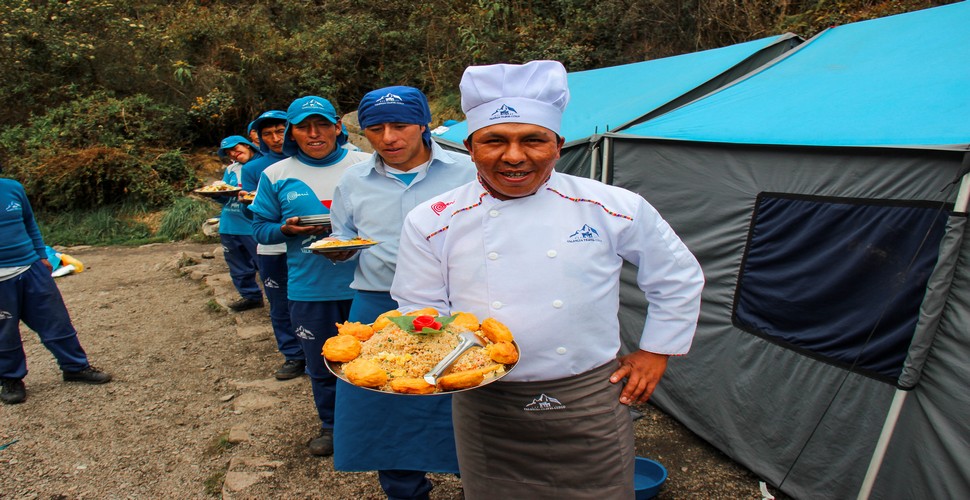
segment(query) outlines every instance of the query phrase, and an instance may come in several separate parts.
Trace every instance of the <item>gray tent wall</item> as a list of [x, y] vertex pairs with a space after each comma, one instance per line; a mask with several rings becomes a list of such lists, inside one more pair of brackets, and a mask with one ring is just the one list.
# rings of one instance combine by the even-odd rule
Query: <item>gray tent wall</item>
[[[701, 143], [612, 136], [613, 184], [641, 193], [660, 211], [701, 262], [707, 280], [698, 331], [690, 354], [670, 361], [667, 374], [651, 400], [706, 440], [787, 493], [799, 498], [852, 498], [859, 490], [894, 394], [894, 387], [816, 360], [743, 331], [732, 325], [732, 305], [757, 194], [764, 191], [852, 198], [932, 200], [953, 203], [954, 191], [943, 188], [961, 172], [962, 152], [867, 148], [791, 147]], [[873, 498], [970, 498], [967, 417], [970, 413], [966, 385], [968, 378], [968, 288], [956, 286], [948, 296], [940, 334], [929, 350], [924, 377], [906, 406], [873, 493]], [[643, 328], [644, 297], [636, 288], [633, 269], [626, 269], [621, 294], [621, 328], [630, 346]], [[959, 268], [955, 282], [967, 279], [966, 267]], [[966, 260], [967, 244], [962, 245], [961, 258]], [[945, 479], [933, 471], [952, 472]], [[953, 392], [963, 392], [955, 402]]]
[[[957, 2], [946, 6], [838, 27], [820, 34], [756, 73], [692, 103], [619, 133], [605, 133], [603, 150], [609, 182], [639, 192], [655, 206], [698, 257], [707, 278], [697, 335], [690, 354], [670, 361], [669, 369], [652, 400], [702, 437], [790, 495], [800, 498], [970, 498], [970, 269], [970, 245], [965, 237], [970, 141], [967, 56], [970, 52], [970, 2]], [[910, 337], [900, 375], [891, 382], [861, 375], [745, 331], [733, 324], [734, 306], [760, 192], [866, 200], [869, 204], [929, 203], [948, 219], [929, 249], [937, 256], [922, 294], [914, 290], [919, 309], [912, 308]], [[645, 304], [628, 268], [621, 291], [621, 328], [629, 346], [642, 329]], [[867, 296], [874, 289], [853, 283], [840, 287], [839, 297]], [[779, 268], [797, 268], [816, 255], [788, 253]], [[800, 285], [824, 282], [811, 273]], [[771, 288], [772, 297], [787, 299], [785, 291]], [[881, 267], [876, 266], [865, 272], [880, 276]], [[923, 232], [901, 230], [912, 239]]]

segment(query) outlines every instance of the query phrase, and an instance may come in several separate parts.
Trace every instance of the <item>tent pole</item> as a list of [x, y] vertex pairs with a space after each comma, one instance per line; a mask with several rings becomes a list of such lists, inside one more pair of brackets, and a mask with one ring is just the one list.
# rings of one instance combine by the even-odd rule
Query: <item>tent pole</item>
[[608, 159], [609, 159], [610, 149], [611, 143], [610, 138], [604, 136], [603, 143], [602, 151], [601, 172], [601, 182], [605, 184], [609, 184], [609, 173], [610, 167]]
[[[867, 500], [870, 494], [882, 464], [889, 443], [897, 423], [908, 392], [896, 388], [892, 402], [865, 477], [857, 497], [858, 500]], [[962, 178], [954, 208], [954, 213], [966, 213], [970, 194], [970, 174], [965, 174]]]
[[903, 404], [909, 392], [898, 389], [896, 389], [888, 414], [881, 433], [878, 440], [865, 477], [857, 498], [859, 500], [867, 500], [869, 496], [885, 455], [885, 453], [899, 417]]
[[590, 154], [590, 172], [589, 177], [594, 180], [596, 179], [599, 166], [599, 147], [595, 143], [592, 147], [592, 154]]

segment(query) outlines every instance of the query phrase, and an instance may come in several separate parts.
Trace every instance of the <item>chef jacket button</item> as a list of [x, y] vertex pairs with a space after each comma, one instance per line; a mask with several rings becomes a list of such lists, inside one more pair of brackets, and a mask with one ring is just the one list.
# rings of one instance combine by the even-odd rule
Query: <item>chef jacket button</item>
[[498, 210], [491, 210], [489, 213], [490, 216], [494, 218], [494, 217], [498, 217], [500, 213]]
[[504, 305], [499, 301], [495, 301], [490, 305], [495, 309], [499, 309]]
[[565, 347], [558, 347], [555, 352], [561, 355], [562, 355], [566, 354], [567, 350]]
[[557, 308], [561, 308], [563, 305], [563, 301], [561, 300], [554, 300], [552, 303], [553, 307]]
[[498, 253], [494, 252], [490, 252], [487, 256], [489, 260], [497, 260], [499, 256], [498, 257]]
[[547, 251], [547, 256], [551, 258], [553, 258], [557, 256], [557, 251], [555, 250], [551, 250]]

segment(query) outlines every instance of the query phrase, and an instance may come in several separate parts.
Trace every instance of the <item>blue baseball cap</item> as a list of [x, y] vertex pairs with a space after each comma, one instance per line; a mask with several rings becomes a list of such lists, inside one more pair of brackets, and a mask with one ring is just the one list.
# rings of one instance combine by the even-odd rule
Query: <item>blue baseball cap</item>
[[285, 123], [287, 120], [287, 113], [280, 110], [269, 110], [261, 114], [249, 124], [247, 132], [248, 133], [254, 130], [259, 132], [265, 122], [272, 120], [275, 121], [280, 121]]
[[251, 148], [254, 152], [259, 150], [258, 148], [248, 140], [242, 136], [238, 135], [232, 135], [221, 140], [217, 154], [223, 158], [227, 156], [227, 151], [239, 144], [243, 144]]
[[[290, 104], [287, 111], [287, 122], [284, 134], [283, 153], [288, 156], [295, 156], [299, 148], [291, 134], [291, 126], [300, 123], [310, 116], [317, 115], [336, 125], [339, 120], [334, 107], [329, 100], [316, 96], [306, 96], [297, 99]], [[348, 142], [348, 133], [346, 127], [342, 125], [341, 130], [336, 139], [336, 147], [341, 147]]]
[[335, 109], [331, 102], [324, 98], [315, 96], [305, 96], [293, 101], [288, 108], [286, 114], [286, 121], [290, 124], [296, 124], [300, 123], [308, 117], [313, 115], [317, 115], [321, 116], [334, 124], [339, 120]]

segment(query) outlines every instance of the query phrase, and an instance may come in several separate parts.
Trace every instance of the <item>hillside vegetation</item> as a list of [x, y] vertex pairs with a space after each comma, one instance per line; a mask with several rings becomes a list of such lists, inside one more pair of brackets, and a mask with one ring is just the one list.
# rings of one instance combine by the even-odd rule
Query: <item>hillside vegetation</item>
[[461, 117], [457, 85], [465, 66], [546, 58], [561, 60], [571, 72], [703, 50], [788, 32], [810, 37], [828, 26], [900, 13], [952, 2], [916, 0], [851, 1], [745, 0], [435, 0], [419, 2], [400, 0], [281, 0], [267, 3], [229, 0], [168, 2], [88, 0], [8, 0], [0, 3], [0, 64], [0, 162], [4, 175], [22, 180], [41, 214], [87, 211], [123, 204], [125, 213], [165, 209], [199, 183], [200, 159], [185, 152], [204, 147], [211, 151], [221, 137], [240, 132], [262, 110], [283, 108], [296, 96], [312, 94], [330, 98], [342, 112], [352, 111], [364, 91], [386, 85], [405, 84], [422, 88], [432, 100], [437, 122]]

